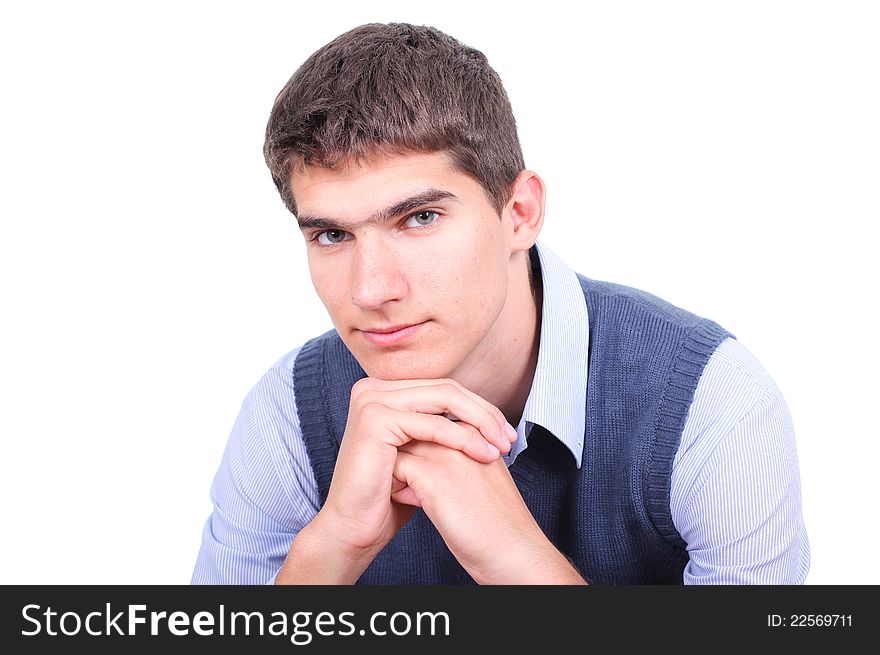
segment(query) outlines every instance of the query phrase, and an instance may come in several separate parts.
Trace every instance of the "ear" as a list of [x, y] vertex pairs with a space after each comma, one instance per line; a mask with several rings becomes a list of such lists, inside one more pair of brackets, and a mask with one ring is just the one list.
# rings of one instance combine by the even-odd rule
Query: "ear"
[[510, 218], [512, 229], [511, 251], [525, 251], [533, 246], [543, 225], [545, 201], [545, 186], [543, 181], [534, 171], [522, 170], [512, 185], [512, 196], [503, 210], [502, 219]]

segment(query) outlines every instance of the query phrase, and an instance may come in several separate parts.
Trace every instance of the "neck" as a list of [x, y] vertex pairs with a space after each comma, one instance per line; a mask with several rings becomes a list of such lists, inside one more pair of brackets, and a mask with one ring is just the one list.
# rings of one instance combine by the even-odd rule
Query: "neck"
[[541, 314], [543, 298], [541, 275], [535, 275], [533, 281], [530, 272], [531, 265], [528, 253], [519, 253], [523, 256], [511, 259], [511, 282], [506, 303], [496, 322], [496, 330], [488, 337], [485, 351], [476, 354], [470, 366], [461, 367], [458, 374], [452, 376], [460, 383], [500, 409], [510, 424], [516, 427], [521, 419], [536, 370], [541, 326]]

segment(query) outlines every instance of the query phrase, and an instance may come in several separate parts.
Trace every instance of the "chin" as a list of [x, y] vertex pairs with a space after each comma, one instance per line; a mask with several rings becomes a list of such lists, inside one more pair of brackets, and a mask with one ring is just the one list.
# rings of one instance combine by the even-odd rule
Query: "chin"
[[450, 368], [435, 361], [429, 362], [420, 362], [410, 354], [400, 353], [398, 358], [392, 353], [388, 353], [386, 357], [374, 357], [361, 364], [368, 376], [384, 380], [436, 379], [449, 377]]

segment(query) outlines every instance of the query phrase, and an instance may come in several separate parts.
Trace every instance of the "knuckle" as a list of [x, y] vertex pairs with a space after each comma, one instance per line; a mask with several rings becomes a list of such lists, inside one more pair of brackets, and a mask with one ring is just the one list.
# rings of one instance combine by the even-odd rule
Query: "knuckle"
[[361, 418], [370, 421], [376, 420], [383, 411], [384, 410], [384, 406], [377, 402], [373, 401], [367, 401], [360, 405], [359, 411]]
[[477, 439], [484, 440], [482, 432], [477, 428], [469, 424], [466, 424], [462, 426], [467, 432], [467, 437]]
[[436, 416], [436, 418], [432, 415], [429, 422], [419, 436], [415, 437], [421, 442], [438, 444], [446, 446], [452, 446], [455, 440], [454, 433], [450, 429], [450, 422], [442, 417]]
[[438, 384], [439, 389], [444, 393], [453, 393], [459, 390], [458, 386], [453, 380], [445, 379]]
[[454, 444], [457, 449], [465, 448], [472, 439], [474, 434], [480, 434], [473, 427], [468, 424], [462, 422], [454, 423], [455, 428], [454, 435]]
[[379, 404], [380, 402], [376, 392], [372, 389], [368, 389], [360, 393], [358, 397], [358, 402], [361, 407], [371, 404]]
[[376, 388], [372, 383], [366, 383], [357, 388], [361, 381], [359, 381], [352, 389], [350, 405], [353, 409], [362, 409], [365, 405], [373, 403], [378, 403], [379, 393]]
[[365, 392], [374, 388], [374, 385], [372, 379], [368, 377], [359, 379], [352, 387], [351, 394], [353, 398], [360, 395]]
[[424, 441], [430, 441], [436, 443], [443, 443], [448, 441], [448, 429], [449, 421], [437, 415], [428, 415], [430, 418], [430, 428], [425, 431], [425, 436]]

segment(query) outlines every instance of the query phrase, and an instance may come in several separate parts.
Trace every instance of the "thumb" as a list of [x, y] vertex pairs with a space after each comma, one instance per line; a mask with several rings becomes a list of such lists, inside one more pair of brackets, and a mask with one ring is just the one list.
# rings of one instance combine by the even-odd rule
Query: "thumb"
[[413, 485], [418, 476], [418, 457], [399, 449], [394, 466], [391, 493], [391, 498], [396, 502], [421, 507], [417, 492]]
[[421, 508], [421, 504], [412, 488], [408, 486], [405, 482], [393, 477], [390, 497], [392, 501], [403, 504], [410, 505]]

